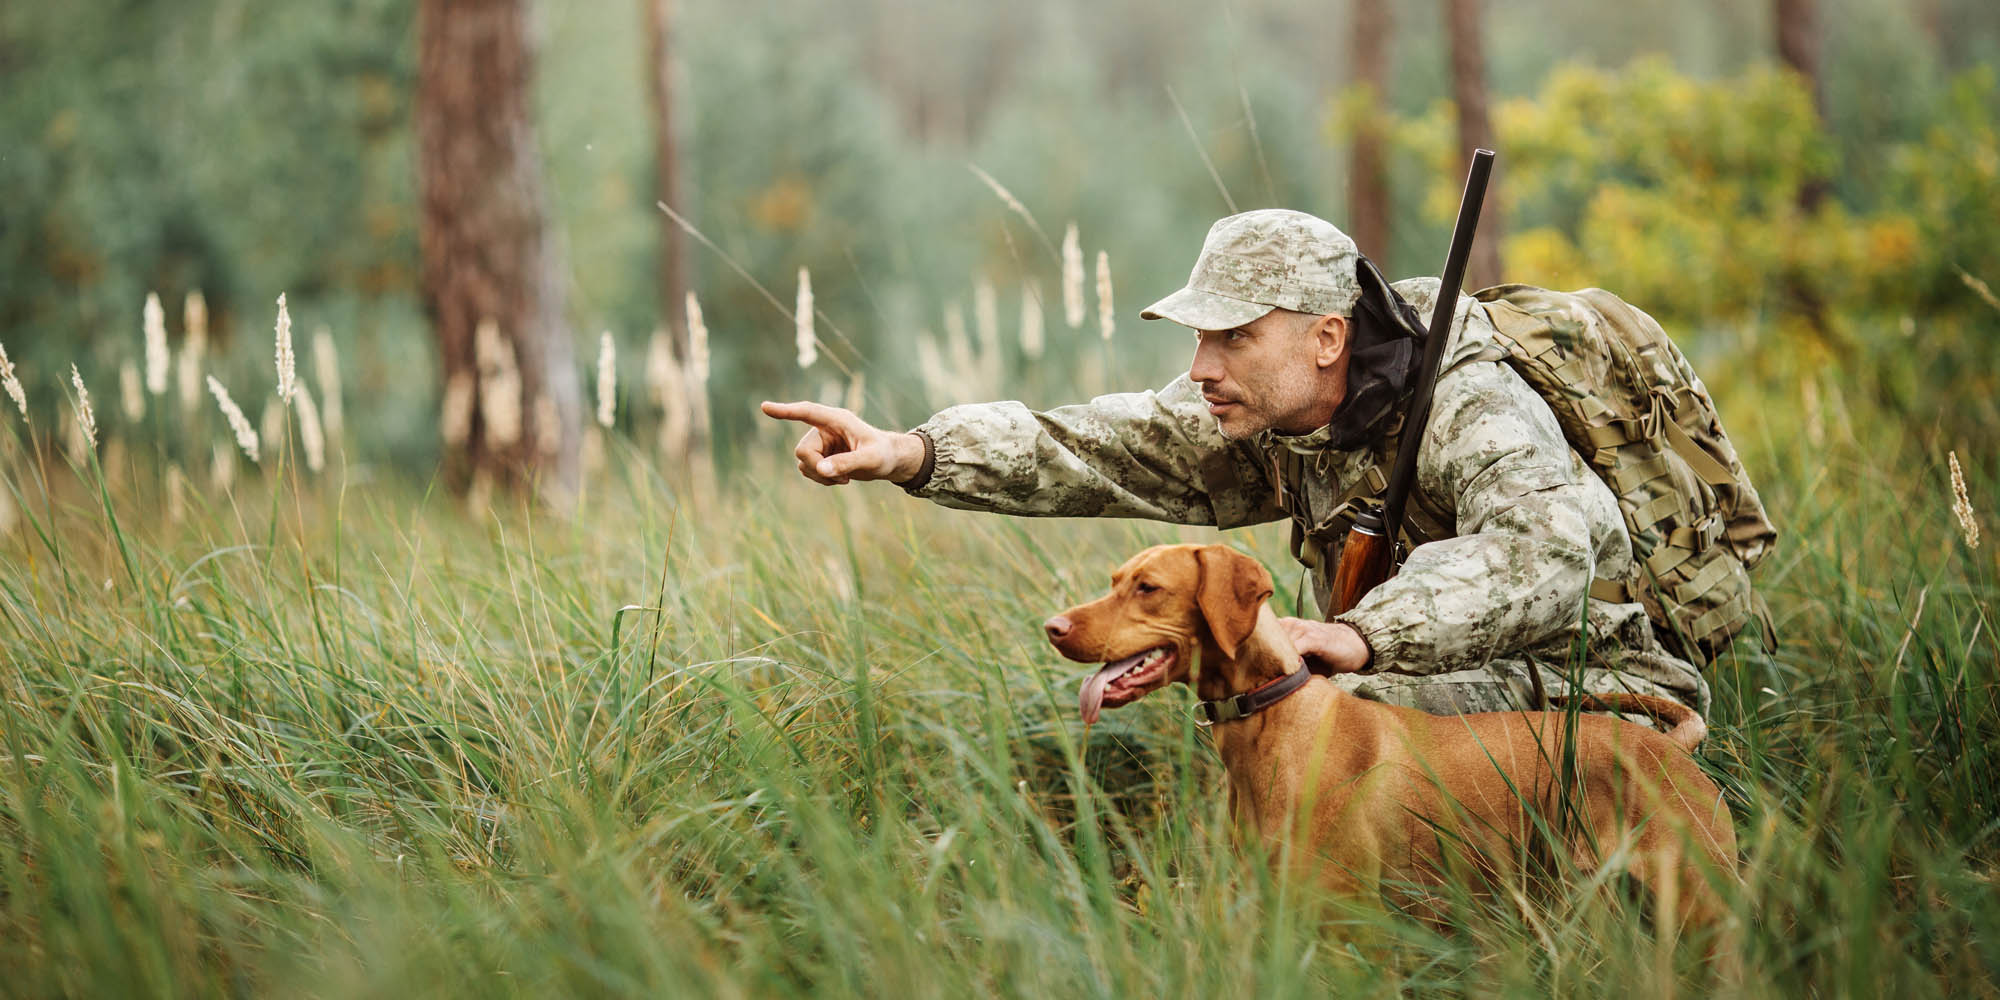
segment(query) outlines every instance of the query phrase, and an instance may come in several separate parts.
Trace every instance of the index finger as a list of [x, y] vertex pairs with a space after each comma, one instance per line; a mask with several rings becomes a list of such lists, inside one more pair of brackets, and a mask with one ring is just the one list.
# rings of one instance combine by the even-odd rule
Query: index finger
[[776, 418], [804, 422], [820, 427], [839, 429], [845, 425], [848, 414], [840, 409], [809, 401], [782, 403], [764, 400], [759, 407], [765, 415]]

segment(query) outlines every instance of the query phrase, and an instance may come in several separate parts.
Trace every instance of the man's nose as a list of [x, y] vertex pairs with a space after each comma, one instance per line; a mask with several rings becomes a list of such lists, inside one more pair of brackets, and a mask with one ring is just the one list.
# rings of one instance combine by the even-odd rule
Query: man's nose
[[1073, 627], [1073, 623], [1067, 616], [1057, 615], [1047, 620], [1044, 624], [1045, 631], [1050, 641], [1059, 641], [1067, 637]]
[[1221, 381], [1225, 375], [1205, 337], [1198, 345], [1190, 365], [1189, 374], [1190, 379], [1198, 383], [1209, 383]]

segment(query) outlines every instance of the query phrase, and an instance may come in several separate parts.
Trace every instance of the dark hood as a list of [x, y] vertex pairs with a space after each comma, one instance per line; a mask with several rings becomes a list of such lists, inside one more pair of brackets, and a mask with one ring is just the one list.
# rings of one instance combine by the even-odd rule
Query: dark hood
[[1413, 307], [1394, 291], [1372, 262], [1363, 256], [1355, 263], [1361, 293], [1350, 315], [1351, 346], [1345, 398], [1330, 420], [1327, 447], [1348, 452], [1373, 444], [1391, 423], [1399, 405], [1408, 398], [1414, 372], [1420, 363], [1426, 328]]

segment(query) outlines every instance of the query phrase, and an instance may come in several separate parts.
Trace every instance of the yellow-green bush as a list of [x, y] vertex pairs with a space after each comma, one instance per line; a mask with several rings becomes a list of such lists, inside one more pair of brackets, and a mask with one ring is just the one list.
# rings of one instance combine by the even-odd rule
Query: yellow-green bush
[[[1709, 326], [1761, 319], [1843, 318], [1964, 308], [1973, 304], [1957, 273], [2000, 273], [2000, 242], [1990, 222], [2000, 218], [2000, 139], [1993, 126], [1996, 95], [1991, 71], [1970, 72], [1956, 82], [1924, 141], [1895, 151], [1893, 181], [1865, 206], [1805, 197], [1808, 189], [1835, 177], [1841, 166], [1807, 90], [1794, 75], [1765, 67], [1714, 82], [1691, 79], [1660, 60], [1641, 60], [1619, 72], [1572, 65], [1551, 72], [1538, 96], [1498, 103], [1494, 124], [1503, 157], [1499, 196], [1510, 230], [1503, 249], [1509, 279], [1562, 287], [1602, 285], [1636, 301], [1670, 324]], [[1443, 219], [1456, 207], [1458, 170], [1448, 102], [1398, 126], [1398, 143], [1434, 166], [1425, 209]]]

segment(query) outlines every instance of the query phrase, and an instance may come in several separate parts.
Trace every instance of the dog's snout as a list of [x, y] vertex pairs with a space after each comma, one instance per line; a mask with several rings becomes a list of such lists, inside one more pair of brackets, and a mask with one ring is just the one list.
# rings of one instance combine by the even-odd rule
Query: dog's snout
[[1044, 624], [1045, 631], [1050, 641], [1059, 641], [1067, 637], [1071, 630], [1073, 625], [1072, 621], [1065, 615], [1057, 615], [1047, 620]]

